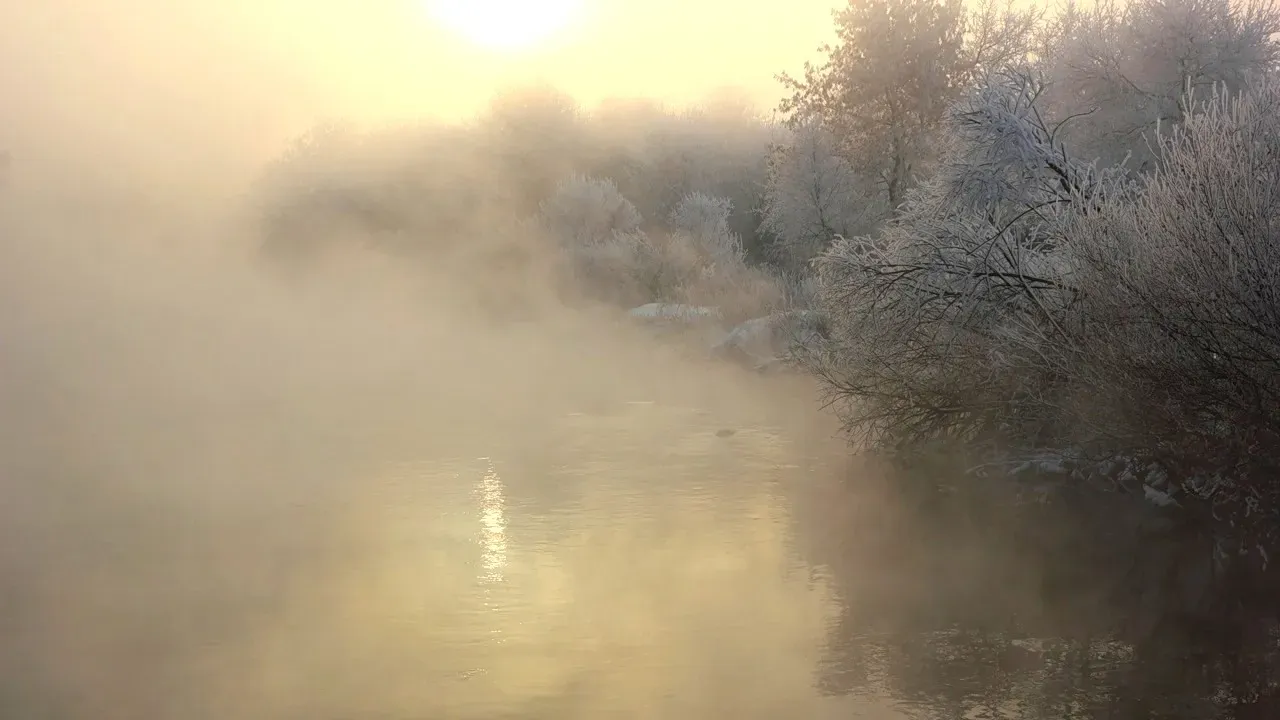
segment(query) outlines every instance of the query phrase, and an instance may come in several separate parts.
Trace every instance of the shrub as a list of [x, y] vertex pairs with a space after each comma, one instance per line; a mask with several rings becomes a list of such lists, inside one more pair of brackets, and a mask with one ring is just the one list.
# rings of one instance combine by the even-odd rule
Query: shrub
[[1131, 551], [1159, 558], [1174, 553], [1169, 572], [1135, 568], [1139, 598], [1160, 597], [1163, 610], [1142, 609], [1146, 633], [1170, 618], [1238, 618], [1240, 612], [1272, 617], [1275, 569], [1269, 560], [1280, 547], [1280, 280], [1280, 223], [1280, 85], [1268, 81], [1239, 97], [1216, 94], [1158, 142], [1159, 169], [1137, 181], [1072, 160], [1037, 113], [1037, 84], [1013, 72], [994, 79], [948, 118], [950, 137], [940, 172], [913, 192], [900, 215], [878, 237], [838, 241], [821, 259], [822, 301], [833, 338], [811, 362], [825, 381], [850, 432], [902, 459], [927, 449], [960, 448], [985, 462], [984, 474], [1053, 479], [1060, 492], [1103, 492], [1144, 502], [1167, 523], [1156, 536], [1144, 519]]
[[1280, 139], [1280, 85], [1271, 80], [1238, 97], [1216, 92], [1185, 124], [1160, 137], [1161, 170], [1145, 181], [1140, 192], [1104, 203], [1097, 212], [1077, 217], [1070, 230], [1080, 260], [1078, 320], [1066, 327], [1066, 342], [1084, 348], [1075, 381], [1094, 389], [1077, 409], [1077, 424], [1089, 432], [1085, 439], [1109, 450], [1144, 455], [1160, 465], [1169, 481], [1163, 490], [1181, 503], [1201, 505], [1204, 516], [1226, 519], [1248, 538], [1246, 550], [1273, 547], [1280, 509], [1280, 371]]
[[781, 301], [781, 291], [775, 279], [764, 271], [747, 266], [741, 241], [729, 228], [730, 201], [691, 192], [678, 202], [670, 217], [673, 232], [648, 234], [639, 229], [640, 215], [610, 181], [576, 177], [562, 183], [552, 197], [544, 203], [541, 215], [546, 228], [558, 239], [575, 278], [596, 299], [631, 307], [648, 302], [668, 302], [715, 306], [729, 319], [749, 317], [766, 311]]
[[876, 237], [840, 238], [818, 259], [823, 285], [821, 304], [832, 321], [833, 344], [814, 367], [831, 388], [847, 428], [867, 442], [884, 447], [907, 447], [947, 440], [1039, 442], [1055, 430], [1061, 354], [1052, 336], [1074, 304], [1072, 277], [1075, 260], [1064, 235], [1071, 219], [1120, 186], [1116, 176], [1075, 160], [1057, 143], [1034, 105], [1042, 86], [1026, 72], [1007, 72], [997, 76], [948, 114], [948, 135], [937, 173], [910, 193], [901, 213]]

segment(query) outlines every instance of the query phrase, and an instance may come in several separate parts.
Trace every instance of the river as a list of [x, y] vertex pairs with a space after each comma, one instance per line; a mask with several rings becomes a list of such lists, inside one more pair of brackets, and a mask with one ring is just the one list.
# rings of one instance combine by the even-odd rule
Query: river
[[80, 720], [408, 720], [658, 718], [1107, 718], [1105, 666], [1122, 660], [1120, 649], [1097, 643], [1087, 652], [1012, 632], [1020, 613], [1038, 604], [1034, 574], [1012, 546], [966, 546], [949, 537], [916, 532], [867, 469], [858, 466], [805, 378], [766, 378], [661, 349], [603, 318], [550, 317], [524, 326], [486, 325], [388, 282], [380, 267], [369, 281], [318, 283], [314, 293], [164, 253], [82, 246], [56, 227], [28, 244], [6, 244], [0, 270], [0, 329], [5, 362], [0, 378], [0, 579], [0, 707], [8, 717]]
[[[367, 645], [350, 659], [358, 665], [398, 659], [379, 680], [392, 686], [374, 704], [399, 695], [423, 717], [635, 718], [782, 717], [848, 717], [849, 701], [819, 694], [815, 678], [826, 631], [839, 610], [828, 585], [797, 553], [787, 495], [819, 474], [778, 428], [739, 428], [727, 438], [710, 412], [631, 401], [606, 414], [568, 414], [554, 419], [550, 447], [532, 464], [528, 458], [493, 456], [407, 461], [386, 467], [386, 502], [371, 511], [370, 527], [377, 527], [378, 568], [368, 580], [367, 620], [353, 624]], [[391, 633], [376, 641], [373, 629]]]

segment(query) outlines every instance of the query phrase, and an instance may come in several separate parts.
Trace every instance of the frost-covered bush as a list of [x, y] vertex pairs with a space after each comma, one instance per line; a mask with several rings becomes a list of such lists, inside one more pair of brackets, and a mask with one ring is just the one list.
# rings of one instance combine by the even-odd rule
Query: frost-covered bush
[[733, 208], [730, 199], [709, 196], [699, 192], [693, 192], [681, 198], [672, 211], [669, 220], [673, 230], [687, 233], [696, 238], [713, 242], [725, 240], [725, 249], [736, 254], [741, 252], [739, 242], [734, 242], [727, 220]]
[[1055, 457], [1081, 482], [1117, 488], [1167, 509], [1177, 508], [1237, 551], [1264, 559], [1280, 545], [1280, 316], [1280, 84], [1264, 81], [1242, 96], [1215, 95], [1190, 113], [1182, 126], [1158, 138], [1159, 169], [1140, 181], [1075, 160], [1061, 146], [1037, 109], [1039, 85], [1022, 72], [995, 77], [948, 116], [949, 141], [938, 174], [921, 185], [879, 236], [837, 241], [821, 258], [821, 304], [831, 324], [832, 340], [814, 364], [836, 398], [848, 428], [876, 446], [902, 451], [954, 440], [989, 458]]
[[771, 255], [776, 263], [793, 271], [802, 270], [838, 236], [852, 237], [869, 233], [887, 214], [888, 209], [874, 182], [855, 172], [851, 164], [838, 153], [837, 141], [832, 133], [813, 122], [798, 125], [790, 137], [771, 153], [769, 178], [765, 191], [761, 217], [761, 226], [775, 237]]
[[1203, 93], [1217, 85], [1238, 93], [1252, 80], [1275, 70], [1280, 57], [1280, 7], [1272, 0], [1135, 0], [1124, 3], [1069, 4], [1043, 27], [1038, 55], [1041, 67], [1052, 81], [1046, 108], [1057, 117], [1077, 116], [1065, 131], [1070, 142], [1082, 153], [1114, 163], [1130, 156], [1129, 165], [1136, 170], [1152, 170], [1158, 154], [1154, 134], [1158, 125], [1167, 128], [1180, 122], [1192, 109], [1183, 101], [1188, 90]]
[[670, 216], [670, 225], [674, 236], [679, 236], [681, 247], [696, 256], [693, 261], [706, 266], [724, 265], [731, 266], [745, 262], [745, 255], [740, 238], [730, 230], [728, 220], [733, 206], [728, 199], [708, 196], [697, 192], [686, 195], [679, 201]]
[[597, 298], [626, 306], [654, 302], [684, 303], [718, 307], [730, 320], [765, 312], [781, 301], [781, 291], [775, 279], [766, 272], [747, 265], [740, 238], [729, 229], [728, 220], [732, 207], [730, 201], [693, 192], [680, 200], [670, 214], [671, 232], [642, 232], [639, 214], [610, 181], [577, 177], [562, 182], [553, 196], [543, 203], [541, 219], [545, 229], [557, 239], [576, 279]]
[[[659, 226], [678, 201], [692, 191], [733, 200], [728, 226], [741, 238], [753, 260], [763, 260], [766, 236], [760, 232], [757, 210], [766, 172], [766, 159], [774, 128], [769, 121], [726, 104], [697, 112], [677, 112], [646, 101], [620, 101], [585, 110], [554, 88], [534, 86], [505, 89], [474, 121], [460, 124], [425, 122], [359, 132], [336, 126], [321, 127], [298, 141], [266, 170], [250, 197], [268, 249], [304, 259], [329, 246], [362, 246], [370, 250], [439, 261], [439, 254], [476, 243], [524, 242], [502, 229], [514, 221], [538, 215], [543, 202], [555, 196], [568, 200], [556, 187], [567, 178], [608, 178], [639, 215]], [[590, 217], [569, 213], [590, 228]], [[581, 182], [578, 189], [591, 192], [591, 183]], [[606, 213], [608, 205], [593, 203]]]
[[746, 112], [717, 108], [673, 113], [648, 103], [618, 102], [604, 104], [590, 116], [595, 157], [588, 165], [590, 174], [612, 178], [646, 218], [665, 218], [682, 198], [693, 192], [732, 200], [728, 226], [741, 237], [750, 257], [762, 259], [765, 237], [758, 233], [759, 219], [756, 211], [767, 171], [766, 160], [774, 129], [770, 123]]
[[[1280, 514], [1280, 305], [1280, 85], [1273, 79], [1238, 97], [1215, 94], [1182, 126], [1160, 138], [1161, 170], [1145, 181], [1139, 193], [1105, 202], [1098, 211], [1077, 218], [1070, 231], [1081, 260], [1079, 322], [1067, 327], [1065, 342], [1084, 348], [1078, 368], [1080, 385], [1094, 389], [1078, 407], [1079, 426], [1090, 429], [1084, 440], [1145, 455], [1163, 463], [1172, 481], [1168, 490], [1179, 502], [1210, 505], [1212, 517], [1227, 518], [1241, 530], [1274, 533]], [[1280, 539], [1270, 537], [1250, 543], [1267, 545]]]
[[606, 301], [627, 305], [651, 301], [656, 286], [660, 286], [662, 270], [658, 250], [640, 228], [641, 216], [632, 203], [621, 195], [611, 180], [574, 176], [560, 182], [552, 196], [541, 203], [539, 218], [544, 229], [558, 244], [571, 277], [591, 294]]
[[728, 199], [713, 197], [699, 193], [690, 193], [679, 201], [670, 216], [672, 231], [666, 242], [666, 254], [680, 277], [678, 293], [681, 300], [693, 304], [718, 306], [726, 318], [735, 321], [765, 313], [777, 307], [783, 299], [781, 287], [776, 278], [765, 271], [748, 265], [741, 240], [728, 226], [732, 205]]
[[806, 272], [781, 271], [778, 276], [783, 298], [783, 307], [788, 310], [809, 310], [816, 309], [820, 300], [821, 288], [819, 279], [816, 275]]
[[1008, 72], [996, 75], [948, 114], [946, 142], [937, 173], [910, 194], [900, 213], [877, 237], [839, 238], [819, 259], [823, 308], [831, 319], [835, 343], [816, 368], [841, 400], [846, 424], [868, 441], [889, 446], [927, 442], [950, 437], [968, 440], [1013, 435], [1028, 443], [1053, 429], [1058, 378], [1052, 334], [1070, 313], [1076, 296], [1072, 276], [1076, 262], [1065, 236], [1072, 219], [1118, 188], [1116, 179], [1070, 157], [1035, 110], [1040, 84], [1026, 72]]
[[695, 305], [718, 307], [727, 322], [734, 323], [768, 314], [784, 305], [785, 297], [778, 278], [763, 269], [743, 264], [720, 266], [696, 268], [679, 287], [678, 296], [682, 302]]
[[593, 178], [575, 175], [559, 183], [550, 197], [541, 203], [540, 216], [546, 227], [560, 242], [572, 247], [585, 246], [608, 240], [616, 233], [633, 233], [639, 229], [641, 217], [634, 205], [621, 194], [612, 180]]

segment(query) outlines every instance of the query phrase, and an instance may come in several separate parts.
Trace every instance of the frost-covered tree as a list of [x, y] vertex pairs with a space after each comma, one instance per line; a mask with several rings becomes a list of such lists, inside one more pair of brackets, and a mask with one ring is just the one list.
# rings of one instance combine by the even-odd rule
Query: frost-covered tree
[[796, 127], [786, 142], [775, 148], [770, 157], [770, 172], [761, 213], [761, 226], [775, 238], [771, 252], [773, 261], [792, 272], [801, 271], [838, 236], [849, 237], [868, 234], [887, 213], [887, 206], [873, 182], [856, 172], [847, 160], [837, 152], [836, 137], [816, 123], [805, 123]]
[[1043, 28], [1039, 47], [1040, 66], [1052, 82], [1045, 110], [1058, 117], [1076, 116], [1067, 131], [1073, 145], [1088, 155], [1113, 164], [1132, 154], [1131, 167], [1138, 170], [1150, 169], [1155, 160], [1153, 132], [1159, 124], [1167, 128], [1182, 121], [1190, 109], [1183, 103], [1188, 91], [1204, 93], [1217, 85], [1232, 93], [1242, 90], [1250, 80], [1274, 72], [1280, 59], [1280, 10], [1273, 0], [1136, 0], [1126, 3], [1102, 2], [1087, 8], [1072, 2]]
[[854, 0], [834, 14], [838, 39], [836, 44], [822, 47], [827, 59], [821, 64], [806, 64], [802, 78], [780, 77], [793, 94], [780, 108], [792, 124], [816, 122], [836, 136], [842, 154], [858, 172], [877, 178], [890, 208], [898, 207], [922, 166], [933, 156], [932, 143], [937, 129], [951, 103], [959, 99], [979, 72], [1024, 58], [1035, 15], [989, 0], [967, 13], [961, 0]]
[[820, 259], [824, 306], [832, 322], [834, 343], [817, 368], [841, 403], [847, 428], [874, 444], [893, 447], [950, 437], [971, 440], [1014, 435], [1032, 445], [1054, 430], [1054, 394], [1060, 371], [1054, 344], [1075, 300], [1074, 265], [1065, 230], [1076, 213], [1087, 212], [1108, 193], [1120, 190], [1113, 176], [1072, 158], [1057, 141], [1035, 106], [1043, 85], [1027, 72], [999, 73], [948, 113], [948, 134], [936, 174], [910, 193], [900, 213], [876, 236], [838, 239]]
[[667, 216], [679, 201], [690, 193], [726, 198], [733, 202], [728, 225], [744, 242], [745, 249], [755, 253], [760, 249], [757, 234], [759, 220], [755, 211], [767, 171], [766, 163], [771, 131], [766, 123], [750, 115], [700, 110], [659, 116], [642, 126], [629, 131], [625, 146], [608, 158], [609, 175], [617, 180], [621, 189], [651, 218]]

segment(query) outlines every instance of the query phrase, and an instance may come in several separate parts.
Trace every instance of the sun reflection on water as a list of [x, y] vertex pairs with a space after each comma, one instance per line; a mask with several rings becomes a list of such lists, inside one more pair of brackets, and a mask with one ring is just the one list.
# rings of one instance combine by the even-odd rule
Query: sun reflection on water
[[504, 572], [507, 566], [506, 509], [506, 502], [503, 482], [491, 458], [480, 458], [487, 463], [487, 469], [477, 484], [475, 490], [480, 511], [480, 536], [479, 541], [482, 548], [482, 556], [480, 581], [486, 583], [501, 583], [504, 579]]

